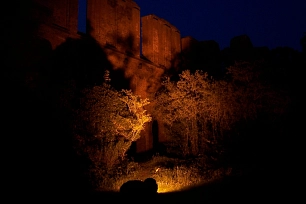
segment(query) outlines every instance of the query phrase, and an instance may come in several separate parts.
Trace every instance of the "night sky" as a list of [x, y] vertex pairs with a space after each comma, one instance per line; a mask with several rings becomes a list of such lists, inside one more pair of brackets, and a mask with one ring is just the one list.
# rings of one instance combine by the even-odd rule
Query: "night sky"
[[[205, 40], [214, 40], [219, 43], [220, 49], [228, 47], [232, 38], [236, 36], [245, 34], [249, 36], [252, 42], [255, 47], [267, 46], [271, 49], [278, 47], [288, 46], [296, 50], [301, 51], [300, 40], [306, 32], [306, 0], [254, 0], [252, 1], [240, 0], [151, 0], [134, 0], [139, 6], [141, 10], [141, 17], [150, 14], [154, 14], [161, 18], [163, 18], [179, 29], [181, 33], [181, 37], [191, 36], [200, 41]], [[80, 4], [80, 16], [85, 15], [85, 4], [86, 0], [79, 0]], [[79, 31], [86, 29], [81, 21], [79, 25]]]
[[181, 32], [181, 37], [189, 35], [200, 41], [205, 40], [214, 40], [219, 43], [221, 49], [229, 46], [232, 37], [244, 34], [249, 36], [254, 46], [258, 47], [263, 46], [267, 46], [271, 49], [278, 47], [288, 46], [300, 51], [302, 50], [300, 40], [306, 31], [306, 0], [212, 0], [134, 0], [140, 7], [142, 16], [150, 14], [154, 14], [166, 20], [178, 28]]

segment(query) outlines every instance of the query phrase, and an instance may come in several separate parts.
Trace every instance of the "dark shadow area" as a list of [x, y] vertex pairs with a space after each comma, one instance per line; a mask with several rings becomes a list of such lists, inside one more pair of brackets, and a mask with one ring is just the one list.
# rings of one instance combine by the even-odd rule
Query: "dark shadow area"
[[106, 55], [103, 50], [95, 40], [89, 36], [84, 35], [79, 39], [68, 39], [54, 50], [52, 62], [52, 71], [51, 71], [54, 75], [51, 80], [56, 79], [56, 80], [60, 87], [65, 83], [71, 81], [75, 81], [75, 85], [77, 90], [87, 87], [89, 88], [95, 86], [103, 84], [105, 70], [111, 70], [112, 66], [107, 59]]
[[166, 156], [166, 148], [164, 144], [160, 142], [159, 141], [159, 129], [158, 122], [157, 120], [153, 120], [152, 127], [153, 144], [153, 153], [156, 155], [162, 156]]
[[183, 70], [190, 70], [193, 74], [196, 70], [200, 70], [206, 72], [211, 76], [215, 77], [215, 78], [219, 77], [222, 73], [221, 64], [221, 54], [220, 50], [219, 45], [216, 41], [212, 40], [204, 41], [198, 41], [190, 37], [189, 38], [185, 38], [184, 46], [182, 50], [181, 57], [180, 69]]
[[[73, 131], [74, 111], [78, 109], [79, 103], [79, 99], [82, 95], [81, 91], [85, 88], [90, 88], [103, 84], [105, 70], [111, 70], [112, 66], [108, 60], [104, 51], [96, 41], [90, 35], [84, 35], [77, 39], [73, 39], [69, 38], [54, 50], [48, 64], [49, 71], [47, 76], [49, 89], [44, 90], [47, 101], [44, 101], [44, 107], [52, 111], [52, 120], [57, 121], [59, 128], [54, 134], [53, 138], [54, 142], [57, 141], [54, 147], [66, 140], [67, 144], [63, 146], [62, 152], [71, 149], [70, 158], [63, 159], [64, 153], [59, 152], [59, 156], [63, 162], [68, 163], [66, 168], [62, 168], [58, 175], [59, 183], [67, 182], [67, 186], [64, 191], [70, 190], [74, 195], [73, 192], [82, 194], [92, 190], [92, 185], [90, 182], [89, 171], [91, 163], [90, 159], [84, 154], [77, 154], [75, 148], [73, 150], [75, 133]], [[54, 166], [62, 166], [55, 162]]]
[[111, 86], [118, 90], [126, 89], [126, 90], [130, 89], [130, 79], [128, 79], [125, 77], [125, 73], [123, 67], [122, 69], [112, 70], [110, 72], [110, 76], [111, 80], [110, 82]]
[[135, 46], [135, 38], [131, 33], [126, 37], [118, 36], [114, 34], [113, 40], [111, 41], [116, 42], [117, 46], [113, 45], [108, 45], [107, 47], [115, 51], [120, 53], [124, 59], [123, 60], [123, 66], [121, 67], [117, 67], [111, 71], [110, 75], [112, 80], [111, 85], [118, 90], [125, 89], [130, 89], [130, 83], [131, 77], [129, 78], [128, 79], [126, 75], [125, 77], [125, 73], [128, 68], [131, 68], [130, 64], [132, 59], [130, 58], [135, 58], [139, 51]]
[[[25, 200], [29, 198], [33, 201], [51, 200], [60, 198], [79, 197], [92, 190], [89, 182], [88, 171], [90, 164], [88, 157], [77, 155], [73, 146], [73, 139], [74, 135], [72, 130], [73, 110], [78, 107], [78, 99], [83, 88], [90, 88], [97, 85], [101, 85], [103, 81], [104, 70], [112, 68], [103, 50], [91, 36], [82, 36], [78, 39], [68, 38], [53, 51], [48, 40], [37, 37], [35, 29], [29, 29], [27, 18], [31, 18], [32, 12], [27, 13], [22, 12], [15, 16], [25, 20], [14, 24], [11, 19], [5, 22], [8, 26], [15, 29], [8, 31], [6, 38], [2, 40], [7, 42], [3, 48], [8, 55], [3, 63], [4, 82], [6, 86], [3, 96], [2, 117], [4, 122], [4, 131], [5, 158], [1, 163], [5, 170], [5, 174], [9, 179], [3, 183], [3, 187], [10, 192], [14, 192], [19, 195]], [[18, 30], [18, 34], [10, 35], [13, 33]]]
[[158, 152], [158, 146], [159, 142], [158, 139], [158, 123], [155, 119], [152, 124], [152, 128], [153, 142], [153, 149], [156, 149]]
[[132, 144], [127, 152], [127, 155], [129, 159], [133, 160], [137, 153], [136, 148], [136, 142], [132, 142]]

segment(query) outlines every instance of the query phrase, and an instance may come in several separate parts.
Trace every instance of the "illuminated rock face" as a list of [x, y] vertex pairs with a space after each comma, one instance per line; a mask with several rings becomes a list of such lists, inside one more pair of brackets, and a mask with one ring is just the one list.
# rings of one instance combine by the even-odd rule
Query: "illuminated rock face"
[[[144, 98], [149, 98], [152, 102], [154, 95], [161, 85], [161, 78], [165, 71], [172, 69], [176, 69], [178, 64], [178, 56], [181, 51], [181, 38], [179, 30], [165, 20], [153, 15], [140, 17], [141, 8], [132, 0], [87, 0], [87, 33], [96, 40], [103, 49], [106, 54], [109, 61], [112, 65], [112, 71], [110, 77], [112, 81], [118, 81], [119, 86], [116, 88], [129, 88], [136, 94]], [[41, 22], [38, 31], [38, 36], [49, 41], [53, 49], [65, 42], [67, 38], [72, 38], [76, 39], [80, 38], [78, 31], [78, 0], [55, 0], [51, 1], [43, 0], [33, 0], [35, 4], [35, 14], [37, 19]], [[137, 152], [143, 152], [153, 149], [153, 144], [152, 123], [147, 125], [141, 137], [137, 142]], [[127, 82], [127, 86], [120, 86], [120, 79], [117, 79], [116, 73], [121, 73]], [[161, 130], [159, 130], [159, 141], [164, 141]], [[147, 108], [149, 114], [154, 106], [153, 102]]]
[[149, 15], [141, 18], [142, 20], [142, 43], [143, 49], [142, 51], [144, 56], [155, 64], [159, 65], [167, 69], [171, 68], [173, 64], [173, 60], [177, 58], [179, 53], [181, 52], [181, 48], [180, 39], [181, 39], [179, 30], [175, 27], [165, 20], [154, 15]]
[[90, 34], [102, 45], [108, 45], [113, 47], [120, 52], [138, 57], [140, 56], [140, 9], [134, 1], [128, 0], [90, 0], [87, 4], [87, 23], [91, 28]]

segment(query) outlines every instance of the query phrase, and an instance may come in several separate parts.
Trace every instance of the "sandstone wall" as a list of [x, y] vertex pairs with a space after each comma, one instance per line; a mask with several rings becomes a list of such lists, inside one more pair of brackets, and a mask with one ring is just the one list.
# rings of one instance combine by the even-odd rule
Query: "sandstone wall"
[[90, 34], [102, 45], [108, 45], [115, 48], [119, 51], [131, 55], [140, 57], [140, 8], [134, 1], [130, 0], [88, 0], [87, 7], [87, 26], [91, 26]]
[[172, 64], [172, 60], [176, 57], [181, 50], [180, 37], [180, 33], [178, 29], [165, 20], [154, 15], [148, 15], [141, 18], [142, 22], [142, 54], [149, 60], [155, 64], [163, 67], [167, 69], [171, 68]]

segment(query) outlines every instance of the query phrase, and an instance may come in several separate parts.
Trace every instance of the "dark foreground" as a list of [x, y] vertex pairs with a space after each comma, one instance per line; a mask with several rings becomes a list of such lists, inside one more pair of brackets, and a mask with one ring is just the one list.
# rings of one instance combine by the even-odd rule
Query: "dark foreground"
[[130, 197], [124, 197], [117, 193], [110, 193], [102, 192], [89, 195], [82, 198], [87, 203], [118, 203], [122, 202], [141, 203], [163, 203], [167, 204], [172, 203], [222, 203], [226, 202], [235, 203], [273, 203], [289, 199], [291, 203], [297, 203], [294, 201], [295, 197], [292, 193], [294, 187], [286, 183], [284, 179], [279, 179], [277, 183], [272, 176], [266, 177], [262, 177], [260, 178], [255, 176], [231, 177], [226, 178], [220, 181], [216, 181], [212, 183], [183, 190], [179, 192], [160, 193], [153, 197], [141, 195], [136, 193]]
[[137, 192], [134, 193], [128, 197], [122, 195], [118, 192], [99, 192], [91, 193], [77, 192], [72, 192], [68, 189], [62, 190], [58, 190], [62, 187], [60, 182], [56, 187], [52, 185], [31, 189], [31, 184], [29, 183], [17, 193], [7, 194], [9, 200], [12, 204], [14, 201], [23, 202], [29, 201], [32, 203], [80, 203], [84, 204], [89, 203], [97, 203], [102, 204], [113, 203], [131, 203], [136, 204], [141, 203], [172, 204], [184, 203], [188, 204], [201, 203], [277, 203], [301, 203], [298, 200], [298, 189], [302, 188], [296, 183], [284, 174], [280, 175], [275, 170], [270, 173], [267, 173], [266, 176], [260, 175], [236, 176], [228, 177], [222, 180], [183, 190], [179, 192], [160, 193], [155, 196], [150, 196]]

